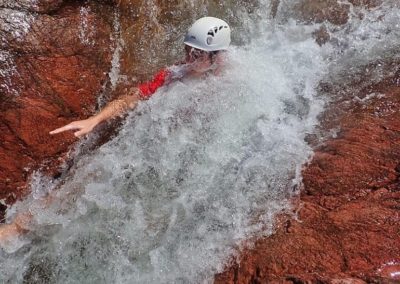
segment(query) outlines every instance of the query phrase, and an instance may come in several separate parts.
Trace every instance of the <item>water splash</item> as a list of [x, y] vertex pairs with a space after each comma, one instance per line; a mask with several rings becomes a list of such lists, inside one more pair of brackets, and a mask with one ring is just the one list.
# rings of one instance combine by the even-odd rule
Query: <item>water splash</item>
[[0, 40], [0, 81], [1, 79], [0, 90], [5, 94], [19, 95], [19, 91], [13, 82], [14, 77], [18, 76], [15, 60], [15, 56], [16, 55], [6, 50], [10, 42], [21, 44], [30, 30], [32, 25], [35, 20], [35, 16], [27, 12], [4, 8], [0, 10], [0, 15], [1, 29], [4, 34]]
[[121, 76], [120, 71], [120, 61], [121, 53], [125, 44], [125, 43], [120, 33], [121, 28], [120, 19], [120, 13], [116, 10], [114, 16], [114, 21], [113, 25], [114, 29], [113, 36], [114, 40], [116, 43], [116, 47], [115, 47], [112, 59], [112, 65], [111, 69], [109, 73], [110, 80], [112, 87], [114, 90], [117, 84], [117, 83]]
[[94, 38], [96, 33], [95, 29], [96, 27], [90, 24], [89, 20], [90, 20], [91, 9], [90, 6], [82, 6], [80, 9], [80, 19], [79, 34], [79, 38], [80, 40], [84, 45], [93, 46], [95, 45], [95, 40]]
[[12, 36], [14, 40], [18, 41], [22, 41], [25, 35], [29, 32], [31, 25], [32, 22], [34, 21], [35, 17], [29, 13], [24, 12], [20, 11], [6, 9], [3, 13], [7, 14], [7, 21], [5, 21], [3, 26], [2, 27], [3, 30], [8, 33]]
[[15, 64], [13, 55], [9, 52], [2, 50], [0, 50], [0, 77], [2, 81], [0, 85], [0, 90], [6, 94], [10, 94], [17, 95], [19, 94], [18, 90], [14, 87], [14, 85], [12, 81], [13, 76], [17, 75], [18, 73]]

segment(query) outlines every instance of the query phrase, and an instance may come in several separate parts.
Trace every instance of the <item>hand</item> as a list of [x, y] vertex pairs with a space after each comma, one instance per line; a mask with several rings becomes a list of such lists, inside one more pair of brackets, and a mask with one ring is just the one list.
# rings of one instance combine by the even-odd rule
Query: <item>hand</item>
[[20, 235], [20, 231], [16, 224], [4, 224], [0, 226], [0, 246], [2, 246], [5, 244], [9, 243], [12, 239], [17, 237]]
[[19, 227], [19, 225], [14, 222], [15, 223], [8, 224], [4, 224], [0, 225], [0, 247], [4, 250], [9, 253], [12, 253], [16, 251], [26, 244], [20, 240], [19, 237], [29, 231]]
[[51, 135], [60, 133], [65, 131], [72, 130], [79, 130], [74, 133], [75, 137], [80, 137], [92, 131], [93, 129], [98, 123], [92, 116], [91, 118], [85, 119], [87, 120], [74, 121], [62, 127], [56, 129], [50, 132]]

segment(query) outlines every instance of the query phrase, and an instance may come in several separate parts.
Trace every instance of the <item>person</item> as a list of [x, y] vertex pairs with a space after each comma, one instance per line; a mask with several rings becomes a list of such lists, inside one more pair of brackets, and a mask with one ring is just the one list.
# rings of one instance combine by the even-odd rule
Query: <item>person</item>
[[186, 35], [184, 40], [186, 56], [184, 61], [177, 65], [162, 70], [154, 76], [153, 80], [140, 85], [133, 89], [132, 93], [129, 95], [122, 96], [112, 101], [101, 111], [97, 114], [84, 120], [75, 121], [54, 130], [49, 133], [52, 135], [71, 130], [76, 137], [80, 137], [91, 132], [98, 124], [109, 119], [120, 115], [130, 109], [134, 109], [140, 100], [148, 99], [161, 87], [183, 77], [198, 76], [210, 72], [218, 74], [222, 66], [222, 51], [226, 50], [229, 46], [231, 41], [229, 25], [224, 21], [220, 19], [212, 17], [203, 17], [198, 20], [191, 26]]
[[[227, 50], [231, 41], [231, 31], [229, 25], [224, 21], [220, 19], [212, 17], [203, 17], [194, 22], [185, 36], [184, 42], [186, 55], [184, 61], [168, 68], [164, 69], [157, 73], [151, 81], [141, 84], [134, 88], [131, 94], [122, 96], [110, 102], [98, 113], [86, 119], [72, 122], [50, 132], [51, 136], [65, 131], [74, 131], [75, 137], [80, 137], [89, 133], [99, 124], [107, 120], [121, 115], [130, 109], [134, 109], [140, 100], [145, 100], [150, 98], [159, 88], [184, 77], [197, 77], [209, 73], [218, 74], [223, 66], [223, 51]], [[29, 231], [30, 223], [33, 216], [28, 212], [22, 212], [17, 215], [11, 224], [4, 224], [0, 226], [0, 245], [6, 242], [10, 243], [14, 237]], [[50, 203], [52, 197], [48, 196], [44, 203]]]

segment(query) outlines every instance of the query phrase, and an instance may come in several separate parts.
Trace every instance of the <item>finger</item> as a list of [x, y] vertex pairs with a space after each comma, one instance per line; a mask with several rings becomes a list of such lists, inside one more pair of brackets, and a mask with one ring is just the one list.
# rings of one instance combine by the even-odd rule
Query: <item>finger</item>
[[87, 131], [85, 130], [81, 130], [79, 131], [78, 131], [74, 133], [75, 137], [79, 138], [80, 137], [87, 133]]
[[54, 134], [56, 134], [66, 131], [76, 129], [76, 127], [75, 127], [71, 124], [67, 124], [69, 125], [66, 125], [60, 128], [58, 128], [48, 133], [52, 135]]
[[50, 132], [48, 133], [52, 135], [55, 134], [56, 134], [69, 130], [69, 126], [67, 125], [68, 126], [61, 127], [54, 130]]

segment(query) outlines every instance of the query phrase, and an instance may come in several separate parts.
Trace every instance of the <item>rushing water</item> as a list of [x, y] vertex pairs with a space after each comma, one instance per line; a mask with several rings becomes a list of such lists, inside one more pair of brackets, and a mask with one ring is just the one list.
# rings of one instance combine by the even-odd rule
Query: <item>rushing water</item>
[[[213, 275], [222, 270], [227, 260], [236, 254], [242, 242], [252, 237], [271, 234], [275, 215], [289, 208], [288, 200], [297, 193], [295, 189], [301, 181], [300, 168], [313, 152], [305, 141], [306, 135], [313, 132], [327, 98], [315, 91], [321, 81], [333, 80], [349, 68], [360, 68], [373, 60], [394, 57], [399, 40], [399, 29], [395, 27], [400, 15], [398, 8], [388, 3], [369, 12], [354, 8], [350, 22], [341, 28], [327, 25], [332, 41], [320, 48], [311, 35], [320, 26], [316, 24], [300, 24], [286, 16], [292, 1], [283, 1], [274, 19], [267, 12], [268, 3], [260, 3], [255, 13], [260, 16], [257, 21], [246, 18], [248, 29], [243, 38], [252, 38], [248, 43], [229, 49], [227, 69], [221, 75], [198, 79], [184, 79], [163, 88], [148, 101], [143, 102], [128, 116], [116, 137], [93, 152], [79, 154], [75, 165], [62, 181], [38, 179], [32, 183], [33, 195], [8, 211], [10, 220], [16, 211], [30, 210], [34, 217], [31, 226], [32, 232], [3, 247], [0, 253], [0, 274], [3, 281], [41, 283], [193, 283], [212, 282]], [[56, 187], [50, 202], [44, 202], [40, 196]], [[363, 18], [357, 16], [358, 12], [365, 13]]]

